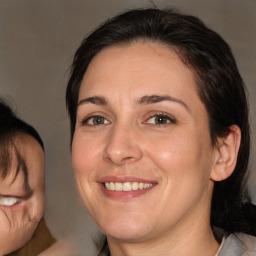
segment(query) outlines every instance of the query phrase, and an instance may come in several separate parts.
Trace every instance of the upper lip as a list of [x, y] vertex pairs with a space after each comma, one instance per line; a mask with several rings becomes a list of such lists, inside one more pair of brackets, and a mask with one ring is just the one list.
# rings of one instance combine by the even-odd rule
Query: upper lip
[[133, 176], [105, 176], [103, 177], [98, 179], [97, 182], [99, 183], [114, 182], [118, 182], [122, 183], [127, 182], [136, 182], [147, 183], [154, 184], [158, 183], [154, 180], [150, 180]]

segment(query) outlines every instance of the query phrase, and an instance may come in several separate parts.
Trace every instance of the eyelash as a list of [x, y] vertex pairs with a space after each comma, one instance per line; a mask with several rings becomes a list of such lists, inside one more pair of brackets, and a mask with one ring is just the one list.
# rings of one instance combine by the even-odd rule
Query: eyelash
[[[152, 115], [143, 122], [145, 124], [162, 126], [164, 125], [175, 124], [176, 122], [176, 120], [168, 115], [164, 113], [160, 113]], [[84, 126], [92, 126], [107, 125], [111, 123], [111, 122], [106, 119], [103, 115], [95, 115], [87, 117], [81, 121], [81, 125]], [[156, 118], [161, 118], [163, 119], [165, 123], [149, 123], [148, 121], [154, 117], [156, 122]], [[102, 122], [103, 120], [103, 123], [98, 123], [97, 124], [96, 118], [101, 119]], [[94, 119], [96, 122], [96, 123], [94, 123]], [[88, 123], [91, 121], [92, 121], [92, 123]]]
[[160, 113], [152, 115], [143, 123], [148, 123], [148, 121], [153, 118], [155, 118], [155, 121], [157, 117], [160, 118], [162, 118], [166, 120], [166, 123], [149, 123], [151, 125], [156, 125], [161, 126], [165, 125], [174, 124], [176, 123], [176, 120], [168, 115], [164, 113]]
[[[110, 123], [111, 122], [107, 120], [104, 116], [100, 115], [95, 115], [87, 117], [81, 121], [81, 125], [84, 126], [84, 125], [91, 126], [105, 125]], [[98, 118], [99, 119], [104, 119], [104, 122], [103, 123], [101, 123], [95, 124], [97, 123], [90, 124], [89, 121], [94, 119], [94, 120]], [[105, 123], [106, 120], [108, 122], [106, 123]]]

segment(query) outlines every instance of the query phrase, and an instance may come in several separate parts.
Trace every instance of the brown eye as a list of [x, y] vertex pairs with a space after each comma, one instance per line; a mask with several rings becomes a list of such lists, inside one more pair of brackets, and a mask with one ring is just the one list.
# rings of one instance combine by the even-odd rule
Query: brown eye
[[166, 115], [155, 115], [151, 117], [147, 120], [147, 123], [152, 124], [162, 125], [171, 123], [175, 123], [175, 120], [174, 120]]
[[165, 116], [156, 116], [155, 119], [155, 123], [158, 124], [165, 124], [171, 121]]

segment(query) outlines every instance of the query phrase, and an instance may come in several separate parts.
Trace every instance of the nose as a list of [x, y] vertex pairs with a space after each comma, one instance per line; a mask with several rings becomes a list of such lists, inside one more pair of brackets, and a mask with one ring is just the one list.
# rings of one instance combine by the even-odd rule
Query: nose
[[141, 146], [138, 139], [138, 132], [135, 127], [125, 127], [120, 125], [116, 125], [110, 133], [107, 139], [106, 147], [104, 148], [103, 157], [105, 161], [110, 162], [116, 165], [121, 165], [134, 162], [140, 160], [143, 154]]

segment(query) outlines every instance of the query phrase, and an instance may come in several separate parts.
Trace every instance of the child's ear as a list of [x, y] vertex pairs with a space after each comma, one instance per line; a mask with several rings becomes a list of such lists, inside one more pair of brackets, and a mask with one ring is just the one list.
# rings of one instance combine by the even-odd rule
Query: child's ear
[[225, 137], [219, 137], [217, 140], [217, 144], [215, 148], [215, 160], [211, 173], [210, 178], [214, 181], [221, 181], [227, 179], [233, 172], [235, 168], [239, 149], [241, 140], [241, 132], [240, 128], [236, 125], [232, 125], [229, 129], [230, 130], [227, 136]]

